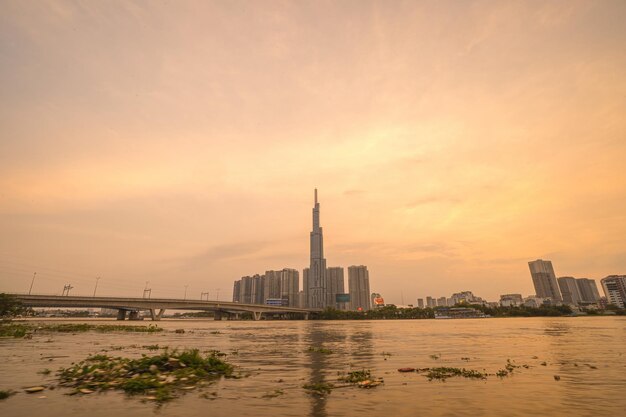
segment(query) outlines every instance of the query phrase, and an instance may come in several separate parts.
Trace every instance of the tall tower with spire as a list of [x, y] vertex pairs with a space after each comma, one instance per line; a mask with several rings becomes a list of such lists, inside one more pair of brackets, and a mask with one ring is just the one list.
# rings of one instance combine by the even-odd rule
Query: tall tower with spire
[[318, 202], [317, 189], [315, 189], [314, 194], [313, 223], [313, 227], [310, 236], [310, 267], [308, 273], [308, 308], [326, 308], [326, 262], [323, 251], [323, 236], [322, 227], [320, 227], [320, 206]]

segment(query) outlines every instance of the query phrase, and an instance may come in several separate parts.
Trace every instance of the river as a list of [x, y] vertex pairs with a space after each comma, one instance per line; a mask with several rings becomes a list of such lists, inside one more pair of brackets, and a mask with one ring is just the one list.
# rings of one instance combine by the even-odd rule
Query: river
[[[349, 321], [257, 321], [165, 320], [157, 323], [167, 331], [160, 333], [36, 333], [32, 339], [0, 338], [0, 389], [19, 391], [16, 395], [0, 402], [0, 415], [8, 417], [163, 416], [361, 416], [538, 416], [623, 416], [626, 401], [626, 317], [570, 317], [445, 320]], [[110, 355], [133, 357], [152, 353], [141, 346], [156, 345], [183, 348], [216, 349], [229, 354], [226, 359], [250, 376], [239, 379], [223, 379], [200, 391], [192, 391], [161, 406], [116, 392], [68, 396], [69, 389], [59, 388], [34, 394], [23, 393], [22, 387], [56, 383], [55, 371], [106, 349]], [[369, 369], [374, 377], [384, 377], [384, 384], [372, 389], [349, 387], [338, 388], [322, 397], [312, 395], [302, 388], [305, 383], [324, 381], [336, 383], [338, 372]], [[508, 359], [520, 366], [508, 377], [489, 376], [486, 380], [473, 380], [460, 377], [430, 381], [421, 373], [398, 373], [397, 368], [461, 367], [494, 373], [506, 365]], [[73, 323], [114, 324], [122, 322], [103, 320], [53, 320]], [[309, 347], [329, 349], [332, 353], [310, 352]], [[46, 368], [54, 371], [46, 376], [38, 372]], [[186, 333], [175, 333], [174, 329], [184, 329]], [[153, 322], [125, 323], [147, 325]]]

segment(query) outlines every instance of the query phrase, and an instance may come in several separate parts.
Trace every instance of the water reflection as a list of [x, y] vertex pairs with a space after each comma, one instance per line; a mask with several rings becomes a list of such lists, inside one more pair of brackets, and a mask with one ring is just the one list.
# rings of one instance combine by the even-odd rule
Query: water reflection
[[[353, 369], [370, 368], [374, 357], [373, 336], [370, 323], [363, 323], [353, 328], [329, 323], [313, 322], [308, 325], [305, 339], [313, 349], [327, 349], [333, 353], [322, 353], [318, 351], [307, 352], [309, 360], [306, 364], [310, 371], [308, 384], [329, 383], [336, 383], [337, 373], [346, 371], [346, 365], [352, 365]], [[329, 415], [327, 408], [328, 394], [322, 395], [311, 395], [311, 407], [309, 415], [313, 417], [325, 417]], [[339, 358], [348, 355], [353, 359], [347, 364]]]

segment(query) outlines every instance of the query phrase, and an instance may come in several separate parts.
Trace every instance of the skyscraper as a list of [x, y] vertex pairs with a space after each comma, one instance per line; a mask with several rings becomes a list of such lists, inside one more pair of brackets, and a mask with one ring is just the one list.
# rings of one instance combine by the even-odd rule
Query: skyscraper
[[424, 308], [424, 299], [422, 298], [418, 298], [417, 300], [418, 308]]
[[579, 304], [581, 300], [581, 297], [575, 277], [559, 277], [557, 281], [561, 292], [564, 303], [570, 304], [575, 306]]
[[327, 304], [326, 293], [326, 262], [323, 252], [323, 232], [320, 226], [320, 207], [317, 197], [317, 189], [315, 189], [314, 196], [313, 221], [313, 228], [310, 234], [310, 269], [308, 275], [308, 294], [309, 300], [308, 304], [309, 308], [325, 308]]
[[350, 301], [352, 310], [370, 310], [370, 297], [369, 274], [366, 266], [362, 265], [358, 266], [352, 266], [348, 267], [348, 274]]
[[625, 308], [626, 302], [626, 275], [611, 275], [606, 277], [601, 280], [601, 284], [604, 290], [608, 303], [616, 306], [620, 308]]
[[551, 261], [546, 261], [539, 259], [538, 260], [532, 261], [528, 263], [537, 297], [544, 298], [549, 298], [554, 302], [562, 301], [562, 299], [558, 286], [553, 267]]

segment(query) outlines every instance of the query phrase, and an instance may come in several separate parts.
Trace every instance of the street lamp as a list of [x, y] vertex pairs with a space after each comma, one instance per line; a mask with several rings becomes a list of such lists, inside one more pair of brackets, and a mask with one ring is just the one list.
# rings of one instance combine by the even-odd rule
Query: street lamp
[[184, 300], [186, 300], [187, 291], [188, 285], [185, 285], [184, 288], [185, 288], [184, 295]]
[[97, 277], [96, 280], [95, 286], [94, 288], [93, 297], [97, 296], [96, 295], [96, 291], [98, 286], [98, 282], [100, 279], [100, 277]]
[[31, 295], [32, 290], [34, 282], [36, 276], [36, 272], [34, 272], [30, 287], [29, 292], [28, 294]]

